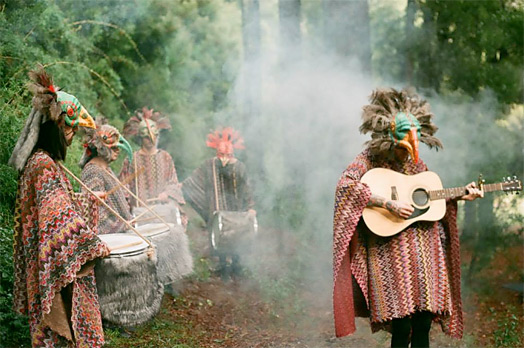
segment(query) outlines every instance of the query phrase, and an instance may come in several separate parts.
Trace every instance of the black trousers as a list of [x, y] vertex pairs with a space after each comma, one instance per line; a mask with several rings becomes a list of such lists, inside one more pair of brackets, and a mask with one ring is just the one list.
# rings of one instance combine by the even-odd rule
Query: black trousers
[[[219, 269], [222, 277], [236, 276], [240, 275], [241, 270], [240, 261], [240, 256], [237, 254], [231, 254], [229, 255], [220, 251], [218, 254], [219, 258]], [[227, 256], [231, 256], [231, 265], [228, 265], [227, 260]]]
[[411, 341], [411, 348], [429, 348], [429, 333], [433, 316], [433, 313], [425, 311], [421, 311], [406, 317], [394, 319], [392, 321], [392, 333], [391, 348], [408, 348]]

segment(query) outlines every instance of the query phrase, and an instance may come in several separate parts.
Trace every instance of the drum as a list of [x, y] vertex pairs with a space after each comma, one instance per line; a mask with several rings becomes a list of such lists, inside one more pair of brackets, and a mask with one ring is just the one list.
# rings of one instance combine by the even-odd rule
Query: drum
[[155, 246], [157, 251], [158, 265], [157, 270], [160, 282], [165, 285], [172, 283], [193, 272], [193, 259], [190, 251], [188, 238], [182, 225], [177, 225], [170, 223], [151, 223], [144, 225], [138, 226], [137, 229], [142, 235], [150, 240]]
[[[150, 205], [149, 208], [151, 209], [166, 222], [178, 225], [182, 225], [182, 219], [180, 210], [178, 206], [175, 202], [171, 202], [166, 204], [162, 204]], [[159, 219], [148, 209], [144, 207], [134, 207], [133, 210], [133, 214], [136, 219], [137, 217], [136, 225], [139, 226], [147, 224], [155, 223], [159, 223], [164, 222]]]
[[258, 230], [258, 225], [256, 216], [248, 214], [247, 212], [233, 211], [216, 211], [213, 216], [210, 232], [210, 241], [212, 248], [216, 251], [229, 253], [232, 252], [234, 253], [241, 249], [249, 247]]
[[141, 324], [153, 318], [159, 311], [164, 291], [162, 283], [158, 280], [156, 255], [151, 259], [147, 254], [148, 244], [138, 236], [121, 233], [109, 234], [99, 235], [100, 239], [104, 241], [112, 250], [109, 256], [98, 260], [95, 268], [96, 280], [102, 318], [112, 323], [125, 327], [129, 327]]

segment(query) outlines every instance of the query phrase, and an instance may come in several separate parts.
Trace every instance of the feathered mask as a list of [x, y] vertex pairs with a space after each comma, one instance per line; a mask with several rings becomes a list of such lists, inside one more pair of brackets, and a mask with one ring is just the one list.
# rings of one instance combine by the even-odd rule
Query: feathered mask
[[52, 78], [44, 69], [42, 65], [38, 65], [37, 70], [29, 72], [29, 76], [32, 82], [28, 84], [28, 88], [33, 92], [33, 107], [30, 114], [27, 119], [9, 160], [8, 164], [19, 171], [22, 171], [37, 142], [41, 124], [51, 120], [57, 124], [61, 124], [63, 118], [66, 124], [72, 127], [81, 126], [89, 128], [95, 128], [95, 123], [93, 119], [82, 105], [78, 102], [77, 98], [60, 90], [53, 82]]
[[[37, 71], [30, 71], [29, 76], [32, 81], [29, 85], [29, 89], [34, 93], [33, 106], [38, 110], [46, 117], [52, 120], [56, 123], [60, 123], [62, 113], [64, 116], [64, 120], [67, 125], [71, 127], [75, 127], [79, 126], [89, 128], [95, 128], [95, 122], [84, 107], [80, 103], [76, 97], [63, 91], [58, 87], [54, 85], [51, 77], [40, 64]], [[47, 121], [46, 118], [43, 122]]]
[[85, 150], [79, 164], [82, 169], [94, 156], [100, 156], [109, 163], [112, 161], [112, 151], [116, 148], [126, 151], [129, 160], [132, 161], [132, 149], [130, 145], [124, 137], [119, 132], [116, 128], [108, 124], [105, 118], [99, 116], [96, 121], [97, 126], [97, 130], [87, 130], [86, 132], [84, 145]]
[[171, 129], [170, 121], [167, 117], [163, 117], [159, 112], [153, 112], [153, 109], [148, 109], [147, 107], [143, 107], [141, 111], [136, 111], [135, 115], [133, 116], [125, 123], [123, 131], [124, 136], [128, 137], [134, 137], [138, 142], [140, 138], [149, 137], [153, 143], [156, 143], [160, 130], [166, 129], [169, 130]]
[[405, 89], [398, 91], [392, 88], [375, 90], [370, 97], [370, 104], [363, 107], [363, 121], [359, 131], [364, 134], [371, 132], [371, 140], [365, 142], [372, 154], [386, 153], [396, 146], [406, 148], [414, 162], [418, 162], [418, 142], [421, 141], [430, 147], [443, 148], [440, 140], [432, 135], [439, 129], [432, 122], [433, 115], [427, 102], [414, 93]]
[[243, 138], [240, 136], [239, 132], [230, 127], [225, 128], [216, 130], [213, 132], [208, 134], [206, 144], [208, 147], [213, 148], [217, 150], [217, 156], [232, 156], [235, 149], [245, 149], [244, 142]]

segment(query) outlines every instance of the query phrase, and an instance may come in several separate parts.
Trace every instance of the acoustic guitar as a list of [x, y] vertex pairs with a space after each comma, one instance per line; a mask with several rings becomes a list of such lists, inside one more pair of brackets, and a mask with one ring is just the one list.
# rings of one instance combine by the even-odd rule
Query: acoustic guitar
[[[444, 217], [446, 210], [446, 204], [445, 199], [450, 198], [461, 197], [467, 193], [466, 187], [448, 188], [443, 188], [441, 180], [436, 173], [429, 171], [422, 172], [414, 175], [407, 175], [383, 168], [375, 168], [365, 173], [360, 181], [366, 183], [370, 188], [372, 193], [393, 200], [400, 200], [410, 203], [415, 210], [408, 219], [399, 218], [384, 208], [378, 207], [366, 207], [363, 212], [363, 219], [368, 228], [374, 233], [380, 236], [387, 237], [397, 234], [416, 221], [438, 221]], [[518, 192], [522, 190], [522, 182], [515, 177], [506, 179], [502, 182], [486, 185], [480, 176], [478, 186], [485, 192], [503, 191], [508, 192]]]

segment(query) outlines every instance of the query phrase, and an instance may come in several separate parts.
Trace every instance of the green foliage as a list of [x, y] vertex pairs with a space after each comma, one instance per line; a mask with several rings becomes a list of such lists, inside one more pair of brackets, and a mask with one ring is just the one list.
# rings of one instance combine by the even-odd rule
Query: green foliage
[[[161, 137], [161, 145], [173, 155], [180, 179], [187, 177], [211, 152], [205, 148], [205, 134], [217, 124], [233, 120], [245, 121], [235, 105], [229, 104], [229, 95], [241, 64], [241, 15], [237, 0], [139, 0], [135, 1], [11, 0], [0, 4], [0, 188], [0, 300], [1, 338], [10, 337], [4, 344], [18, 347], [28, 343], [27, 320], [12, 313], [12, 229], [17, 173], [6, 165], [31, 106], [31, 97], [26, 88], [27, 72], [39, 62], [47, 66], [57, 85], [76, 96], [93, 116], [104, 115], [119, 129], [135, 109], [148, 106], [170, 117], [173, 130]], [[371, 12], [374, 75], [380, 79], [408, 80], [417, 87], [425, 87], [447, 95], [445, 103], [456, 106], [453, 114], [443, 111], [443, 121], [452, 123], [459, 134], [451, 133], [445, 143], [448, 148], [462, 148], [467, 155], [446, 160], [445, 166], [466, 165], [469, 171], [452, 178], [461, 180], [482, 171], [491, 181], [505, 175], [524, 172], [521, 155], [523, 111], [520, 105], [509, 109], [509, 104], [522, 103], [523, 8], [514, 1], [421, 1], [408, 2], [415, 5], [415, 25], [411, 33], [406, 33], [405, 10], [385, 2], [372, 1]], [[262, 177], [256, 205], [268, 214], [260, 214], [261, 225], [268, 226], [274, 224], [289, 231], [299, 240], [298, 255], [287, 265], [292, 271], [280, 278], [260, 277], [260, 285], [267, 298], [283, 302], [292, 300], [297, 314], [302, 306], [294, 294], [306, 271], [308, 253], [326, 236], [320, 232], [328, 217], [318, 217], [308, 209], [307, 196], [301, 188], [306, 184], [301, 174], [291, 172], [288, 155], [278, 144], [264, 144], [267, 152], [261, 156], [252, 156], [252, 170]], [[313, 56], [322, 48], [323, 30], [322, 2], [305, 0], [303, 4], [304, 49]], [[156, 321], [142, 329], [154, 332], [150, 342], [130, 342], [115, 332], [108, 331], [109, 346], [177, 346], [176, 330], [188, 330], [174, 324], [166, 329], [174, 332], [172, 337], [158, 337], [170, 324]], [[500, 232], [523, 223], [514, 201], [498, 207], [498, 225], [484, 229], [492, 232], [492, 243], [504, 243]], [[78, 162], [83, 150], [78, 138], [69, 150], [66, 166], [79, 176]], [[498, 334], [500, 343], [510, 345], [513, 322], [508, 321]], [[205, 281], [210, 275], [207, 260], [196, 260], [197, 278]], [[479, 266], [489, 261], [491, 253], [479, 248]], [[487, 94], [486, 90], [493, 90], [494, 95], [487, 104], [481, 102]], [[277, 120], [267, 120], [267, 128], [273, 131]], [[504, 149], [493, 146], [494, 141], [504, 139]], [[473, 157], [473, 153], [483, 153], [483, 159]]]
[[[519, 328], [519, 319], [516, 313], [520, 312], [512, 306], [509, 306], [512, 308], [508, 308], [508, 315], [505, 315], [498, 323], [498, 328], [494, 332], [494, 339], [496, 347], [505, 347], [509, 348], [522, 346], [521, 335], [522, 334]], [[494, 315], [496, 315], [494, 308], [490, 308], [490, 312]]]
[[[524, 13], [524, 7], [521, 2], [490, 0], [474, 2], [464, 0], [450, 1], [433, 1], [416, 0], [408, 2], [408, 9], [400, 8], [397, 2], [372, 1], [371, 11], [373, 54], [373, 65], [378, 77], [405, 81], [415, 86], [443, 92], [460, 90], [473, 97], [485, 89], [492, 89], [501, 104], [523, 103], [522, 58], [524, 54], [523, 36], [524, 24], [522, 20]], [[406, 16], [411, 10], [413, 14], [413, 19]]]
[[433, 45], [434, 59], [436, 66], [420, 66], [421, 70], [425, 69], [432, 70], [442, 87], [449, 90], [462, 90], [471, 95], [475, 95], [483, 89], [490, 88], [494, 91], [499, 101], [506, 104], [522, 102], [523, 87], [521, 78], [523, 50], [523, 39], [522, 34], [524, 22], [522, 21], [523, 7], [511, 1], [490, 0], [476, 3], [465, 1], [438, 1], [418, 2], [421, 11], [429, 14], [425, 18], [429, 20], [434, 31], [426, 33], [430, 35], [435, 35], [436, 41], [422, 37], [423, 41], [417, 43], [421, 45], [419, 54], [428, 54], [423, 52], [427, 45]]
[[[0, 345], [3, 347], [30, 347], [28, 318], [16, 314], [12, 311], [13, 301], [13, 267], [12, 258], [13, 252], [12, 248], [13, 240], [13, 233], [12, 229], [6, 228], [0, 226], [0, 313]], [[2, 219], [1, 224], [3, 225], [6, 221]]]
[[186, 348], [198, 346], [198, 342], [192, 334], [190, 323], [183, 323], [170, 320], [161, 319], [157, 317], [150, 322], [136, 328], [133, 337], [125, 337], [119, 330], [105, 329], [105, 337], [106, 343], [104, 347], [112, 348], [123, 347], [148, 347], [152, 348], [161, 347]]
[[211, 269], [210, 260], [205, 258], [200, 258], [194, 261], [194, 269], [192, 277], [193, 277], [199, 281], [208, 281], [211, 275]]
[[[175, 1], [161, 0], [128, 2], [124, 1], [95, 2], [68, 0], [57, 2], [50, 0], [15, 0], [0, 4], [0, 181], [1, 254], [2, 274], [0, 294], [1, 337], [10, 337], [9, 345], [21, 345], [28, 342], [27, 319], [21, 319], [12, 312], [12, 217], [17, 185], [17, 173], [6, 165], [31, 106], [31, 94], [26, 90], [27, 72], [41, 62], [53, 76], [55, 84], [75, 95], [93, 116], [103, 115], [120, 128], [133, 110], [146, 106], [159, 110], [171, 118], [174, 130], [164, 141], [170, 141], [169, 150], [176, 155], [177, 168], [188, 164], [192, 169], [204, 158], [204, 153], [181, 151], [188, 148], [204, 148], [205, 132], [213, 126], [213, 114], [225, 106], [228, 91], [233, 80], [236, 63], [228, 60], [238, 49], [240, 26], [238, 21], [231, 21], [231, 17], [240, 17], [236, 3], [217, 1]], [[80, 170], [77, 164], [84, 149], [77, 138], [68, 150], [66, 165], [79, 177]], [[78, 184], [73, 181], [74, 188], [79, 189]]]

